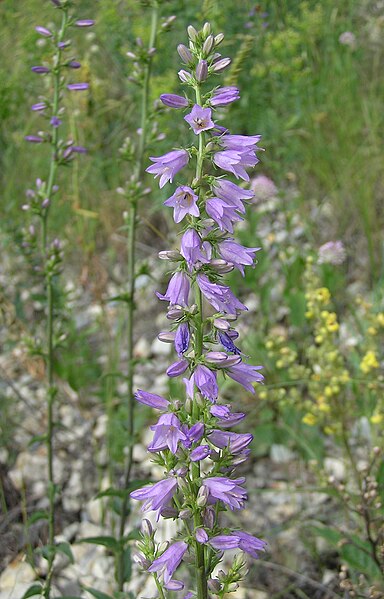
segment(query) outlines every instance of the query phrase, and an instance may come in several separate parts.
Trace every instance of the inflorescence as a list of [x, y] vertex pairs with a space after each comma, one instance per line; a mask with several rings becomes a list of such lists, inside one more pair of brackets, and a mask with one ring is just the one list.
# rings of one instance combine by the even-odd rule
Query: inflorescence
[[[236, 468], [249, 458], [252, 434], [229, 431], [245, 417], [244, 413], [232, 412], [230, 406], [219, 402], [219, 381], [226, 375], [254, 394], [253, 384], [262, 382], [261, 366], [254, 366], [244, 361], [244, 355], [236, 344], [239, 335], [234, 326], [239, 314], [248, 309], [222, 281], [223, 275], [237, 268], [244, 276], [244, 266], [253, 266], [258, 248], [245, 248], [233, 236], [234, 223], [244, 220], [245, 205], [253, 199], [253, 192], [230, 181], [222, 171], [249, 182], [247, 170], [257, 165], [260, 136], [237, 135], [215, 123], [216, 110], [240, 99], [237, 87], [217, 87], [205, 92], [207, 80], [220, 74], [231, 62], [216, 51], [225, 36], [212, 34], [208, 22], [200, 32], [188, 26], [189, 47], [180, 44], [177, 50], [187, 70], [180, 70], [178, 76], [187, 91], [186, 95], [164, 94], [160, 98], [165, 107], [189, 111], [184, 118], [196, 136], [197, 143], [187, 148], [174, 149], [164, 155], [151, 157], [152, 164], [146, 171], [159, 178], [160, 188], [173, 181], [178, 173], [192, 161], [196, 163], [195, 176], [188, 185], [180, 184], [164, 204], [172, 208], [174, 221], [182, 225], [180, 250], [161, 251], [160, 258], [167, 260], [175, 267], [165, 293], [156, 295], [168, 303], [167, 319], [171, 322], [170, 331], [160, 333], [159, 339], [173, 344], [178, 357], [166, 370], [169, 377], [184, 376], [186, 399], [172, 401], [153, 393], [138, 389], [135, 400], [162, 412], [157, 423], [151, 427], [155, 434], [148, 448], [154, 460], [164, 471], [165, 479], [132, 492], [130, 497], [143, 502], [142, 511], [156, 511], [156, 517], [171, 518], [183, 523], [175, 538], [164, 546], [155, 543], [155, 533], [149, 521], [144, 519], [138, 560], [145, 569], [154, 574], [160, 597], [164, 597], [163, 589], [180, 591], [185, 585], [172, 577], [183, 560], [194, 559], [196, 567], [196, 592], [187, 596], [208, 597], [208, 592], [220, 597], [236, 589], [243, 575], [244, 560], [241, 554], [236, 556], [229, 571], [213, 573], [225, 550], [242, 550], [256, 559], [267, 543], [248, 533], [221, 526], [219, 515], [221, 511], [243, 509], [247, 496], [244, 477], [236, 475]], [[195, 92], [192, 101], [187, 92]]]

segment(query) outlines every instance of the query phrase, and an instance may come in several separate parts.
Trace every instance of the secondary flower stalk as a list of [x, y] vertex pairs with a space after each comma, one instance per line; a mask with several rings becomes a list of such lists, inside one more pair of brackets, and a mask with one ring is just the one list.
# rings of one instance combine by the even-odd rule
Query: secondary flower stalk
[[57, 238], [49, 240], [49, 214], [58, 188], [55, 184], [58, 166], [70, 164], [76, 153], [85, 153], [85, 148], [74, 145], [73, 140], [65, 140], [60, 138], [60, 130], [65, 112], [64, 107], [60, 105], [65, 89], [80, 91], [88, 88], [88, 83], [67, 83], [66, 79], [70, 65], [66, 56], [69, 29], [74, 26], [90, 27], [94, 24], [93, 20], [75, 22], [69, 13], [69, 3], [61, 3], [57, 1], [52, 3], [61, 11], [61, 26], [48, 29], [40, 25], [35, 28], [37, 33], [46, 38], [51, 47], [51, 58], [48, 65], [36, 66], [31, 67], [32, 72], [44, 77], [50, 77], [51, 81], [52, 96], [32, 105], [32, 109], [49, 123], [47, 131], [25, 137], [26, 141], [34, 143], [47, 143], [52, 147], [47, 180], [36, 179], [36, 190], [27, 190], [27, 202], [22, 208], [29, 211], [34, 221], [39, 221], [39, 226], [31, 225], [23, 245], [27, 252], [38, 251], [37, 242], [37, 229], [41, 233], [40, 250], [41, 265], [37, 268], [44, 278], [47, 308], [46, 315], [46, 329], [44, 353], [46, 366], [47, 400], [47, 430], [46, 435], [48, 482], [48, 543], [43, 554], [47, 560], [47, 575], [41, 589], [41, 594], [47, 599], [51, 596], [54, 559], [58, 550], [55, 541], [55, 506], [57, 491], [54, 474], [53, 461], [53, 444], [55, 429], [55, 402], [57, 394], [53, 373], [55, 316], [54, 295], [54, 283], [61, 271], [62, 253], [61, 243]]
[[[216, 50], [224, 36], [214, 36], [207, 22], [200, 32], [189, 26], [189, 48], [180, 44], [177, 51], [188, 69], [179, 72], [180, 81], [187, 89], [185, 95], [162, 94], [161, 100], [169, 108], [189, 111], [183, 119], [188, 123], [195, 143], [152, 158], [147, 171], [159, 178], [160, 188], [177, 178], [177, 188], [163, 204], [173, 208], [174, 222], [184, 224], [180, 251], [163, 251], [160, 256], [176, 266], [165, 293], [156, 292], [159, 299], [169, 302], [167, 317], [171, 323], [171, 332], [161, 332], [159, 339], [174, 344], [178, 359], [166, 369], [169, 377], [184, 376], [186, 399], [167, 399], [141, 390], [136, 393], [137, 400], [163, 412], [153, 429], [154, 437], [148, 449], [167, 474], [164, 480], [130, 494], [133, 499], [144, 500], [143, 510], [156, 510], [158, 517], [180, 518], [185, 527], [165, 550], [154, 543], [155, 532], [144, 527], [139, 548], [143, 554], [139, 559], [153, 575], [161, 596], [168, 590], [181, 590], [184, 582], [173, 579], [174, 572], [186, 556], [195, 561], [195, 586], [187, 596], [208, 599], [208, 590], [219, 597], [236, 587], [244, 561], [238, 556], [225, 578], [213, 578], [213, 570], [224, 550], [237, 549], [256, 558], [265, 547], [265, 542], [247, 533], [222, 527], [219, 517], [220, 510], [242, 510], [246, 501], [245, 477], [236, 477], [236, 467], [248, 458], [252, 435], [227, 430], [245, 418], [244, 413], [233, 413], [228, 405], [220, 403], [219, 385], [224, 373], [253, 394], [253, 384], [262, 382], [261, 366], [253, 366], [244, 361], [244, 355], [234, 342], [239, 336], [233, 325], [241, 312], [248, 309], [223, 281], [223, 275], [236, 267], [243, 276], [245, 266], [253, 266], [258, 248], [245, 248], [233, 239], [234, 224], [244, 218], [246, 202], [253, 198], [253, 193], [227, 179], [216, 167], [245, 181], [250, 180], [247, 170], [257, 165], [260, 136], [235, 135], [216, 123], [216, 109], [240, 98], [236, 87], [220, 88], [205, 92], [206, 82], [229, 66], [230, 60], [222, 57]], [[179, 172], [195, 160], [194, 178], [188, 182], [178, 180]]]

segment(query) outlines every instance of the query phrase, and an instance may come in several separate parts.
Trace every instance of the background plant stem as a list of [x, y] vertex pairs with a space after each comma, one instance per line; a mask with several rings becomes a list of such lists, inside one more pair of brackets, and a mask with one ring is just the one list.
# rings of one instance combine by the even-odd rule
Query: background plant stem
[[[138, 198], [133, 196], [130, 201], [128, 220], [127, 256], [128, 264], [127, 339], [127, 408], [128, 412], [127, 429], [129, 444], [124, 470], [124, 489], [128, 487], [130, 481], [133, 458], [134, 418], [134, 406], [135, 402], [133, 394], [134, 360], [134, 326], [135, 304], [135, 284], [136, 280], [135, 267], [136, 259], [135, 250]], [[139, 140], [135, 177], [138, 183], [144, 175], [143, 166], [148, 124], [148, 112], [150, 81], [153, 56], [148, 56], [144, 69], [144, 77], [141, 107], [141, 134]], [[122, 503], [119, 531], [119, 538], [121, 545], [121, 550], [118, 557], [117, 578], [119, 592], [123, 590], [124, 582], [124, 559], [123, 540], [126, 523], [129, 512], [129, 497], [125, 496]], [[152, 5], [151, 26], [148, 50], [155, 47], [159, 12], [158, 2], [155, 0]]]

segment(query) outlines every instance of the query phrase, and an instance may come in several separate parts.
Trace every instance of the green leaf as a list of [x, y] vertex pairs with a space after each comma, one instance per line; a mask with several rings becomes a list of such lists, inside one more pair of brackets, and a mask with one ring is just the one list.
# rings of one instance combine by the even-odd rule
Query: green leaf
[[43, 594], [42, 593], [42, 586], [39, 584], [34, 584], [26, 591], [22, 597], [22, 599], [27, 599], [30, 597]]
[[357, 544], [347, 543], [341, 547], [340, 552], [341, 557], [353, 568], [359, 572], [363, 573], [367, 576], [369, 580], [376, 579], [381, 579], [382, 574], [380, 569], [370, 554], [372, 554], [372, 548], [369, 542], [365, 541], [354, 535], [350, 538]]
[[90, 587], [83, 586], [83, 589], [88, 592], [94, 597], [97, 599], [114, 599], [109, 595], [108, 595], [105, 593], [98, 590], [94, 589]]
[[74, 557], [71, 548], [70, 544], [67, 542], [60, 542], [55, 546], [57, 552], [60, 552], [64, 554], [68, 557], [71, 564], [74, 564]]
[[30, 516], [27, 521], [27, 526], [30, 526], [35, 523], [41, 520], [48, 520], [48, 515], [46, 512], [42, 511], [37, 511]]
[[36, 435], [31, 438], [28, 443], [28, 447], [29, 447], [36, 443], [41, 443], [45, 442], [47, 437], [46, 434], [39, 434], [41, 435]]
[[323, 526], [310, 525], [308, 528], [312, 531], [318, 536], [322, 537], [332, 545], [336, 547], [339, 542], [344, 536], [339, 532], [329, 527]]
[[116, 554], [119, 550], [120, 546], [118, 541], [114, 537], [108, 536], [97, 536], [95, 537], [87, 537], [76, 542], [79, 543], [89, 543], [99, 545], [106, 547]]

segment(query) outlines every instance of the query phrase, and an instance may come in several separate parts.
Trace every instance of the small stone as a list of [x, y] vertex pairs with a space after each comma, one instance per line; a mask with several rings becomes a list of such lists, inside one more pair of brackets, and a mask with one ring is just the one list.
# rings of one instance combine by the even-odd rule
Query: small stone
[[336, 480], [341, 481], [345, 479], [345, 466], [341, 459], [328, 457], [324, 461], [324, 468], [326, 473], [331, 476], [334, 476]]
[[[0, 577], [0, 590], [12, 589], [16, 585], [23, 583], [32, 583], [35, 579], [35, 574], [32, 567], [26, 562], [15, 561], [10, 563], [2, 573]], [[15, 599], [16, 599], [16, 595], [12, 595]]]

